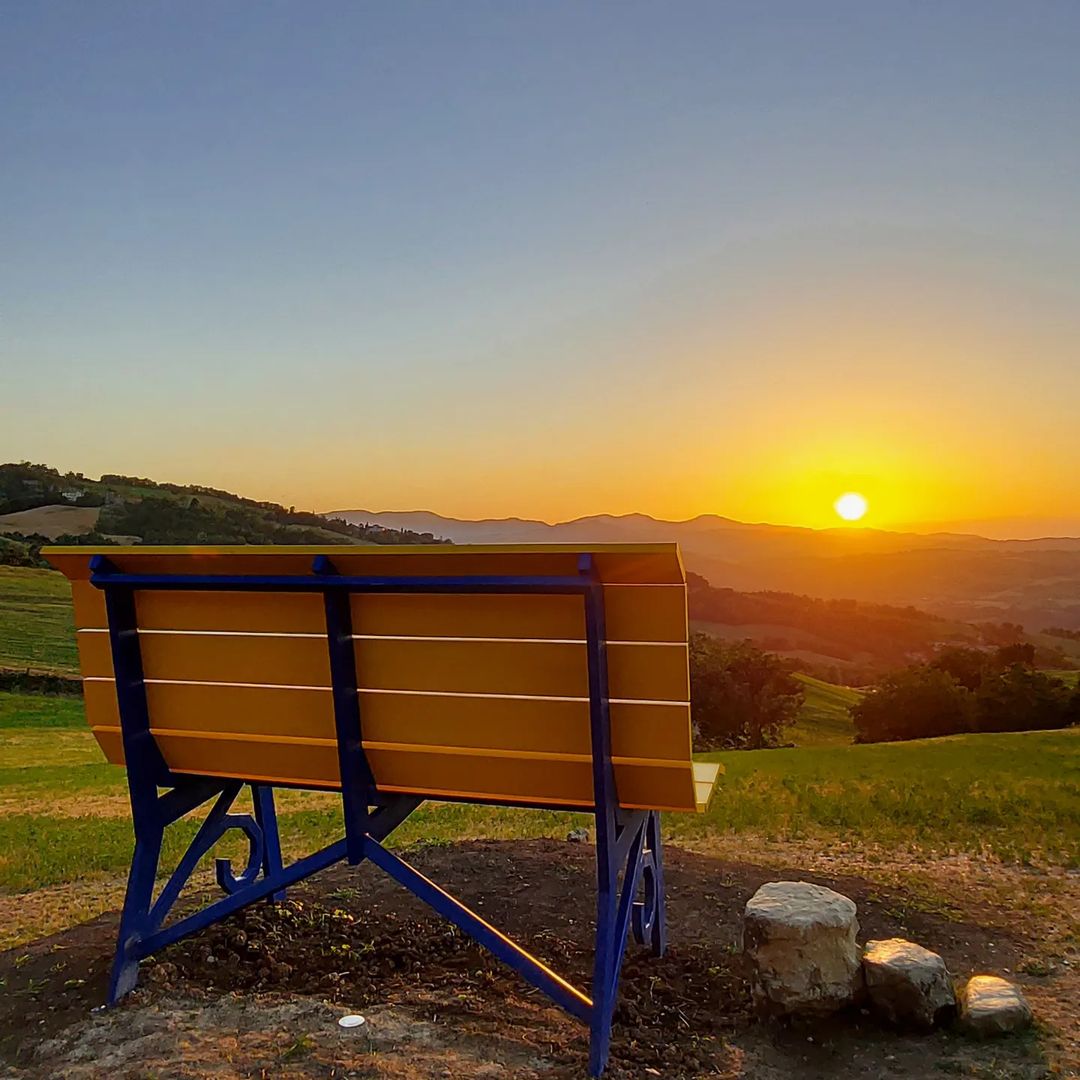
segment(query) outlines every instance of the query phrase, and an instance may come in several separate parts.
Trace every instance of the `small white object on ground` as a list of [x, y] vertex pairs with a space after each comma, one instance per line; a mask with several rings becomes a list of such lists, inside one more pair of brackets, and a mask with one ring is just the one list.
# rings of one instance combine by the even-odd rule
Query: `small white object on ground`
[[339, 1028], [350, 1029], [358, 1027], [366, 1023], [365, 1019], [362, 1015], [356, 1014], [349, 1014], [341, 1017], [338, 1021]]
[[589, 837], [588, 829], [579, 828], [573, 830], [568, 833], [567, 838], [569, 842], [583, 843], [588, 841]]
[[856, 942], [858, 926], [854, 901], [830, 889], [807, 882], [771, 882], [762, 886], [746, 904], [744, 916], [743, 949], [753, 964], [753, 990], [756, 1007], [765, 1014], [826, 1015], [851, 1003], [861, 986], [861, 952]]
[[955, 995], [945, 963], [941, 956], [915, 943], [898, 938], [867, 942], [863, 957], [863, 968], [868, 996], [875, 1010], [889, 1022], [899, 1025], [908, 1025], [928, 1031], [938, 1022], [951, 1017], [955, 1010]]
[[1032, 1011], [1021, 991], [1007, 980], [994, 976], [981, 975], [972, 977], [961, 994], [961, 1024], [971, 1034], [982, 1037], [987, 1037], [1019, 1031], [1029, 1026], [1032, 1020]]

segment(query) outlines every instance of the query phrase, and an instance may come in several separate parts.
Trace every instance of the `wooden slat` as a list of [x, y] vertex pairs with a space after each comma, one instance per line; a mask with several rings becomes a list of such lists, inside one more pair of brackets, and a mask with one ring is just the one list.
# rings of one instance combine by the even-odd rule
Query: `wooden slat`
[[[555, 595], [370, 595], [352, 596], [353, 623], [356, 634], [380, 636], [536, 638], [543, 639], [585, 639], [584, 603], [580, 597]], [[210, 630], [243, 633], [325, 633], [325, 620], [321, 596], [287, 593], [140, 592], [136, 593], [139, 627], [157, 630]], [[616, 641], [684, 642], [687, 635], [686, 595], [684, 586], [605, 586], [607, 639]], [[103, 593], [85, 581], [72, 582], [77, 629], [95, 629], [107, 627]]]
[[[372, 748], [367, 753], [380, 791], [405, 792], [432, 797], [447, 796], [497, 799], [513, 802], [548, 802], [564, 805], [588, 806], [593, 802], [591, 768], [588, 760], [488, 756], [470, 752], [449, 755], [442, 749], [431, 751]], [[332, 788], [340, 787], [336, 745], [330, 741], [320, 744], [254, 742], [248, 739], [196, 737], [160, 733], [155, 736], [169, 766], [177, 772]], [[616, 761], [615, 774], [620, 803], [629, 808], [688, 810], [697, 809], [690, 762], [658, 765]], [[97, 728], [95, 735], [111, 760], [123, 760], [118, 729]]]
[[109, 635], [104, 632], [80, 632], [75, 635], [81, 673], [84, 678], [114, 677]]
[[[586, 648], [580, 643], [401, 639], [367, 639], [356, 642], [358, 685], [363, 689], [584, 697], [588, 695]], [[327, 647], [321, 638], [204, 636], [184, 634], [140, 634], [143, 664], [146, 679], [271, 684], [320, 687], [330, 686]], [[608, 651], [610, 698], [686, 702], [689, 698], [687, 648], [671, 645], [609, 645]], [[108, 678], [113, 675], [108, 635], [101, 633], [79, 633], [78, 638], [83, 675]]]
[[108, 627], [104, 593], [86, 580], [72, 580], [71, 584], [75, 629], [91, 628], [102, 629]]
[[[555, 642], [445, 641], [371, 640], [356, 643], [358, 686], [367, 689], [400, 689], [445, 692], [587, 697], [589, 691], [586, 650], [583, 644]], [[615, 645], [608, 647], [609, 693], [612, 698], [688, 701], [689, 695], [686, 648], [661, 645]]]
[[[477, 637], [585, 640], [584, 599], [575, 596], [463, 595], [354, 595], [351, 601], [354, 632], [374, 636]], [[607, 586], [604, 591], [608, 641], [685, 642], [687, 634], [686, 593], [682, 586]]]
[[104, 554], [121, 571], [137, 573], [308, 574], [315, 554], [328, 554], [343, 574], [425, 576], [436, 575], [576, 575], [578, 554], [591, 551], [600, 579], [606, 583], [682, 584], [686, 580], [676, 544], [610, 545], [468, 545], [277, 547], [268, 546], [167, 548], [140, 547], [51, 547], [43, 550], [44, 557], [73, 580], [89, 577], [89, 559], [95, 554]]
[[[363, 692], [360, 700], [365, 741], [514, 751], [589, 754], [591, 750], [588, 702], [420, 696]], [[332, 702], [329, 691], [248, 687], [149, 683], [147, 687], [148, 706], [155, 731], [196, 731], [257, 736], [268, 742], [278, 738], [336, 738]], [[649, 705], [615, 702], [611, 707], [613, 753], [619, 757], [689, 760], [691, 743], [689, 706], [684, 704]], [[92, 726], [120, 726], [113, 682], [89, 682], [84, 685], [87, 714]]]
[[326, 628], [323, 598], [320, 594], [274, 593], [167, 592], [144, 590], [136, 593], [137, 618], [140, 629], [197, 631], [204, 630], [240, 633], [304, 633], [325, 634]]
[[120, 722], [115, 683], [111, 681], [85, 680], [83, 684], [84, 707], [87, 722], [91, 728], [106, 727], [119, 727]]

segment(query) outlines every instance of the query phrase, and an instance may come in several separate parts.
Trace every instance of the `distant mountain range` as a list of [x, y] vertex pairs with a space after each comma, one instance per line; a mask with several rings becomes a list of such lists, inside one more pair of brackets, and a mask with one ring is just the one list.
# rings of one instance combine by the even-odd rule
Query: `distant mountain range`
[[642, 514], [593, 516], [556, 524], [517, 518], [471, 521], [445, 517], [431, 512], [380, 512], [357, 509], [326, 514], [354, 524], [433, 534], [456, 542], [489, 543], [547, 542], [558, 543], [678, 541], [688, 567], [718, 586], [745, 591], [778, 590], [828, 598], [843, 598], [915, 606], [947, 617], [967, 621], [1012, 621], [1036, 630], [1049, 626], [1080, 628], [1080, 537], [1045, 538], [1033, 540], [995, 540], [968, 534], [938, 533], [929, 535], [856, 528], [812, 529], [747, 523], [709, 514], [684, 521], [663, 521]]

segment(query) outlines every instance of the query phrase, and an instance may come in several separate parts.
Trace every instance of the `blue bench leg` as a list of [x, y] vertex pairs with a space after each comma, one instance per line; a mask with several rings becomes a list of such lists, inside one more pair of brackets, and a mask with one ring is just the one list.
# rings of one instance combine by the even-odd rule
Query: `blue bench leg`
[[[266, 878], [280, 877], [282, 869], [282, 859], [273, 790], [271, 786], [252, 784], [251, 789], [255, 820], [262, 831], [264, 840], [262, 865], [263, 873]], [[286, 889], [281, 889], [271, 894], [268, 900], [272, 902], [280, 902], [286, 900]]]
[[118, 942], [109, 984], [108, 1003], [112, 1005], [134, 988], [137, 982], [140, 957], [137, 947], [154, 931], [150, 915], [153, 892], [164, 830], [160, 825], [155, 829], [152, 825], [139, 830], [145, 835], [137, 836], [130, 870], [118, 937]]
[[[616, 1005], [621, 968], [630, 929], [639, 943], [648, 946], [654, 955], [661, 956], [666, 948], [664, 889], [659, 813], [651, 812], [637, 817], [620, 818], [621, 829], [617, 831], [611, 819], [605, 829], [603, 813], [597, 815], [597, 866], [598, 884], [596, 949], [593, 983], [593, 1002], [590, 1023], [590, 1076], [599, 1077], [605, 1068], [610, 1050], [611, 1028]], [[618, 877], [623, 851], [625, 858], [620, 888]], [[637, 900], [639, 888], [643, 890], [643, 899]], [[621, 833], [618, 842], [614, 842], [617, 832]]]
[[596, 817], [597, 902], [596, 933], [590, 1034], [589, 1075], [598, 1078], [606, 1066], [610, 1048], [611, 1026], [618, 980], [618, 958], [616, 954], [617, 920], [617, 868], [615, 858], [615, 830], [614, 815], [611, 810], [598, 810]]

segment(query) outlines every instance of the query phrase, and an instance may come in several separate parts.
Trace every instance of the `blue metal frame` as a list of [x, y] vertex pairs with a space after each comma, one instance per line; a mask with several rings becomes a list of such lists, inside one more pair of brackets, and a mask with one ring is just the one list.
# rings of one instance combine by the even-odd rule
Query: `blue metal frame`
[[[129, 574], [120, 572], [102, 555], [91, 558], [91, 580], [105, 595], [134, 827], [135, 845], [109, 991], [111, 1004], [136, 986], [139, 962], [152, 953], [258, 900], [283, 900], [287, 887], [344, 858], [352, 865], [368, 859], [490, 951], [590, 1028], [590, 1075], [600, 1076], [607, 1061], [622, 962], [629, 934], [659, 957], [667, 945], [659, 813], [652, 811], [624, 811], [619, 807], [612, 758], [603, 589], [589, 553], [580, 555], [577, 576], [359, 577], [339, 574], [328, 556], [317, 556], [310, 575]], [[584, 600], [590, 703], [593, 805], [583, 808], [595, 814], [597, 888], [595, 957], [591, 999], [389, 850], [382, 843], [424, 800], [418, 797], [378, 793], [363, 745], [350, 600], [352, 593], [575, 594]], [[172, 774], [151, 732], [137, 627], [135, 591], [144, 589], [317, 592], [323, 594], [341, 778], [345, 838], [286, 867], [282, 865], [272, 787], [251, 782], [252, 814], [229, 813], [245, 782]], [[217, 880], [226, 896], [168, 925], [163, 924], [200, 859], [232, 828], [242, 831], [250, 844], [246, 867], [236, 875], [227, 859], [216, 860]], [[153, 895], [165, 827], [211, 799], [217, 800], [156, 900]]]

